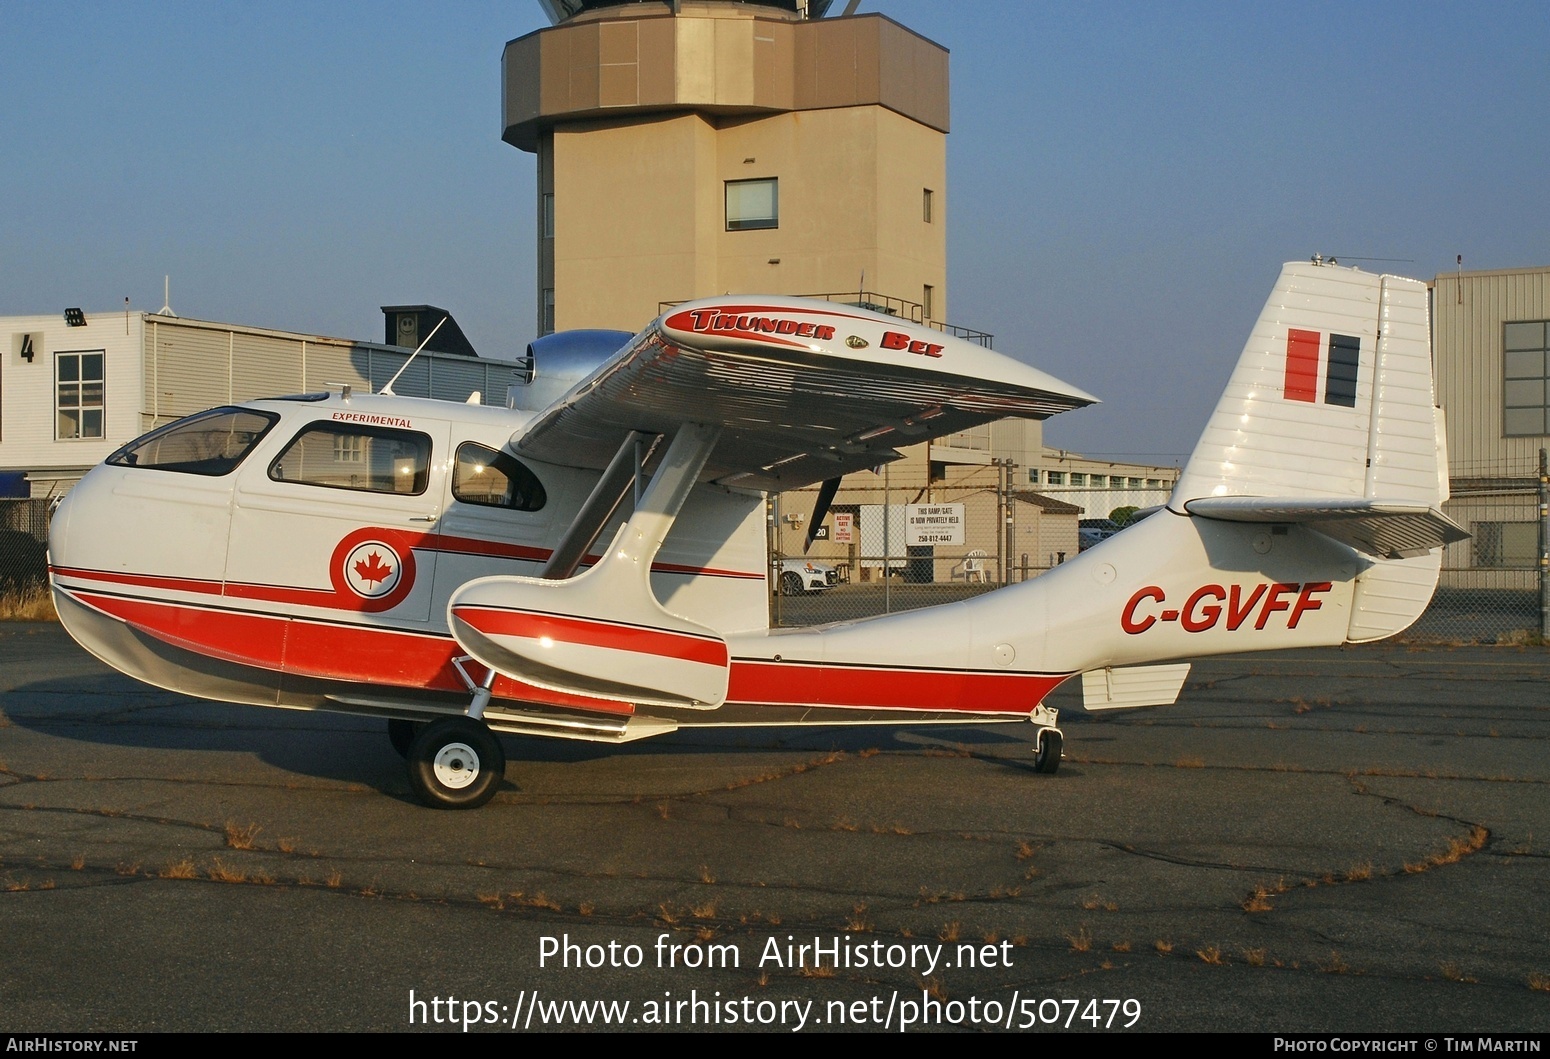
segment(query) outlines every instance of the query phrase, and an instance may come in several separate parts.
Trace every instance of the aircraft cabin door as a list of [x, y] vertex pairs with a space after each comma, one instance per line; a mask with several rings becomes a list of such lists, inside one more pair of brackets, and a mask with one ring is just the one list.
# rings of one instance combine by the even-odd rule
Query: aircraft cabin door
[[430, 616], [437, 554], [433, 547], [441, 520], [449, 427], [444, 421], [334, 411], [333, 417], [300, 424], [272, 462], [248, 466], [237, 485], [226, 571], [226, 596], [250, 600], [258, 609], [282, 609], [294, 615], [375, 624], [425, 623]]

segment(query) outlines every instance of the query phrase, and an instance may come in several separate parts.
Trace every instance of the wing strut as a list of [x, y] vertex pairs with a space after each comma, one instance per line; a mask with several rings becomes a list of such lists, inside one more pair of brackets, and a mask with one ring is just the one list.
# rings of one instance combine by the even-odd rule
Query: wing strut
[[[502, 576], [472, 580], [453, 594], [448, 606], [453, 637], [475, 660], [508, 676], [549, 689], [639, 704], [711, 709], [725, 701], [729, 676], [729, 654], [725, 640], [715, 631], [665, 609], [651, 591], [651, 564], [722, 434], [719, 426], [690, 423], [680, 426], [629, 520], [622, 526], [601, 559], [588, 570], [564, 580]], [[621, 447], [614, 463], [633, 473], [633, 443]], [[617, 493], [628, 485], [627, 476], [613, 486]]]
[[564, 580], [572, 577], [585, 555], [633, 487], [638, 491], [638, 471], [654, 449], [661, 436], [638, 431], [630, 431], [575, 517], [541, 573], [541, 577], [548, 580]]
[[804, 555], [809, 550], [823, 521], [827, 514], [841, 482], [841, 477], [833, 477], [824, 481], [821, 486], [815, 503], [814, 510], [804, 544]]

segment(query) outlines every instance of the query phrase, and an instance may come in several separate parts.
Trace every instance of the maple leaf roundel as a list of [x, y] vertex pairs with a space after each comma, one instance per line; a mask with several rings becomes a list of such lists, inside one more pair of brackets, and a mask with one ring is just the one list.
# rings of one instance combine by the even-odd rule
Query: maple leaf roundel
[[358, 545], [347, 553], [343, 562], [344, 581], [352, 591], [365, 598], [377, 598], [387, 595], [397, 586], [402, 575], [402, 564], [399, 554], [392, 546], [380, 541], [370, 540]]

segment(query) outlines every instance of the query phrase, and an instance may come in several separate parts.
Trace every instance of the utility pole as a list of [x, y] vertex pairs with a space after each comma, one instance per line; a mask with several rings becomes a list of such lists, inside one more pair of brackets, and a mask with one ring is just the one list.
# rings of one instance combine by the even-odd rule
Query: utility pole
[[1541, 614], [1540, 621], [1540, 635], [1542, 639], [1550, 639], [1550, 467], [1547, 463], [1547, 450], [1542, 447], [1539, 451], [1538, 488], [1540, 523], [1539, 544], [1539, 578]]

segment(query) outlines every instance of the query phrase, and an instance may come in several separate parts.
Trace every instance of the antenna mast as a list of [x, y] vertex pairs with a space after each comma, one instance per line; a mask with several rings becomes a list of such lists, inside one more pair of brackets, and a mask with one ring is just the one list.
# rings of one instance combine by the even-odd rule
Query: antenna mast
[[442, 320], [436, 325], [378, 394], [388, 396], [397, 396], [392, 389], [393, 385], [433, 337], [438, 330], [450, 317], [445, 315]]

